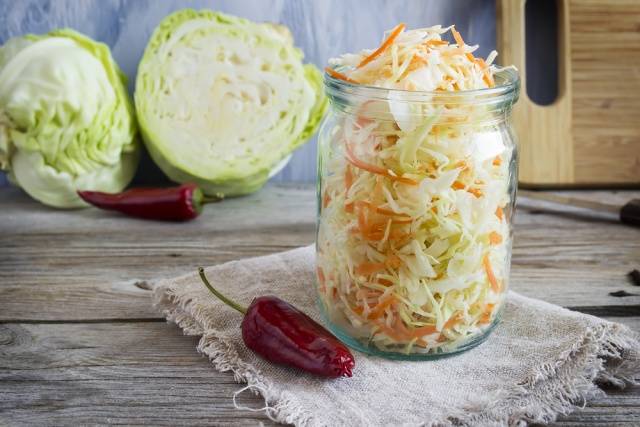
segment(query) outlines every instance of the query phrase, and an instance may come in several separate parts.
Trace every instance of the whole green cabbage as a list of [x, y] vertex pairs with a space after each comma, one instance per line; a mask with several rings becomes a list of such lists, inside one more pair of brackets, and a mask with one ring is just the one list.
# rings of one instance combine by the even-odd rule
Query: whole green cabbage
[[112, 58], [108, 47], [69, 29], [62, 29], [43, 35], [28, 35], [12, 39], [0, 48], [0, 168], [9, 170], [9, 178], [34, 198], [48, 205], [61, 208], [83, 207], [87, 205], [77, 196], [77, 190], [93, 190], [118, 193], [127, 185], [135, 172], [139, 156], [139, 145], [136, 141], [137, 128], [132, 104], [126, 92], [126, 79]]
[[292, 36], [286, 27], [270, 24], [258, 24], [248, 20], [206, 10], [198, 11], [186, 9], [166, 17], [155, 30], [140, 62], [136, 81], [135, 100], [139, 124], [147, 147], [153, 159], [172, 180], [180, 182], [197, 182], [206, 193], [221, 196], [234, 196], [250, 193], [260, 188], [286, 161], [291, 152], [306, 141], [316, 131], [327, 105], [322, 89], [322, 77], [316, 67], [302, 64], [303, 53], [293, 45]]

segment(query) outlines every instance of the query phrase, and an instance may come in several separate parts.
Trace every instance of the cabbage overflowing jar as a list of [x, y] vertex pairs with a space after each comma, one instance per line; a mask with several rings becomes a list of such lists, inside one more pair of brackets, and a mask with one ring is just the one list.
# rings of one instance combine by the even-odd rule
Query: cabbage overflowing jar
[[515, 138], [510, 125], [510, 111], [519, 94], [519, 79], [514, 67], [501, 68], [492, 64], [497, 54], [492, 51], [485, 60], [473, 55], [479, 46], [468, 46], [454, 27], [436, 27], [408, 30], [401, 24], [385, 34], [381, 47], [335, 58], [325, 70], [325, 89], [332, 107], [320, 130], [318, 164], [317, 291], [322, 312], [333, 332], [350, 346], [365, 352], [399, 359], [427, 359], [463, 351], [483, 341], [499, 320], [508, 284], [512, 238], [511, 222], [516, 189], [517, 165]]

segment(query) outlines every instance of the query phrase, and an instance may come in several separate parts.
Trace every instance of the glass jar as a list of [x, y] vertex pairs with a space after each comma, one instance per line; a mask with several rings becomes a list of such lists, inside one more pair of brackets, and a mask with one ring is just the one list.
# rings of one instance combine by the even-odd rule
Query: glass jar
[[319, 137], [318, 170], [317, 280], [316, 287], [322, 313], [333, 333], [350, 346], [364, 352], [397, 359], [427, 359], [464, 351], [482, 342], [498, 322], [508, 286], [512, 241], [512, 219], [517, 183], [517, 160], [515, 136], [510, 123], [510, 114], [519, 92], [519, 79], [516, 70], [504, 69], [495, 74], [496, 87], [458, 92], [413, 92], [356, 85], [325, 75], [325, 88], [332, 107], [322, 126]]

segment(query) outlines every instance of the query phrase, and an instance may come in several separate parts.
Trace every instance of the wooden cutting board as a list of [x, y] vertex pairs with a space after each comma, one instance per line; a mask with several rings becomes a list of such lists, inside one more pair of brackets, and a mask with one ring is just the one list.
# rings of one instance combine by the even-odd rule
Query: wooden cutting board
[[527, 94], [525, 58], [525, 0], [497, 0], [497, 41], [500, 63], [504, 65], [513, 64], [519, 69], [522, 79], [522, 87], [520, 99], [514, 110], [514, 124], [520, 143], [520, 184], [530, 187], [613, 186], [640, 186], [640, 0], [558, 0], [558, 96], [552, 104], [545, 106], [536, 105]]

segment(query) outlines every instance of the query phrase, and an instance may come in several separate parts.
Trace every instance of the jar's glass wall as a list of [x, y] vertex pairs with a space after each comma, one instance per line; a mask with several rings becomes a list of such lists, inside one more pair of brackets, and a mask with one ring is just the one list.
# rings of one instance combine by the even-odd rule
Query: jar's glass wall
[[411, 94], [348, 86], [336, 88], [336, 81], [326, 83], [333, 107], [320, 130], [318, 157], [317, 293], [322, 311], [334, 333], [357, 350], [395, 358], [430, 358], [462, 351], [482, 341], [499, 320], [509, 280], [512, 238], [512, 219], [517, 178], [517, 157], [515, 140], [509, 121], [510, 108], [517, 97], [517, 77], [511, 90], [493, 93], [478, 91], [465, 95], [436, 94], [412, 98]]

